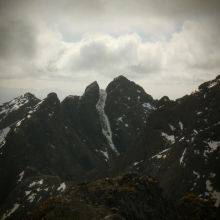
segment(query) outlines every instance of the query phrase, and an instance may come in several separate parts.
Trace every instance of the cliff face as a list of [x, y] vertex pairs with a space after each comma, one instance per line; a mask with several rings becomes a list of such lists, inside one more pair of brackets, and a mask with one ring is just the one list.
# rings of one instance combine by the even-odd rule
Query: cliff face
[[[146, 146], [154, 146], [151, 153], [147, 155], [147, 158], [140, 158], [141, 163], [138, 163], [134, 168], [140, 171], [157, 177], [163, 189], [174, 198], [180, 198], [185, 192], [193, 192], [201, 197], [205, 198], [210, 196], [216, 200], [216, 206], [219, 206], [220, 202], [219, 192], [220, 180], [219, 174], [220, 138], [220, 81], [218, 76], [217, 78], [200, 86], [198, 91], [190, 95], [184, 97], [173, 102], [169, 101], [159, 106], [148, 119], [148, 125], [146, 131], [146, 138], [147, 136]], [[147, 134], [152, 134], [151, 139]], [[158, 150], [156, 150], [158, 145]]]
[[[115, 213], [110, 211], [111, 206], [105, 206], [106, 192], [109, 196], [109, 186], [111, 191], [124, 189], [124, 185], [132, 188], [136, 180], [138, 185], [142, 184], [141, 176], [131, 176], [125, 182], [125, 176], [109, 180], [101, 180], [86, 184], [91, 197], [79, 204], [73, 201], [77, 205], [91, 206], [91, 213], [98, 213], [96, 205], [96, 199], [90, 190], [92, 184], [104, 186], [103, 198], [97, 187], [94, 191], [99, 195], [102, 217], [112, 214], [116, 214], [124, 218], [144, 219], [147, 215], [151, 219], [149, 212], [157, 213], [159, 209], [166, 210], [166, 204], [160, 201], [171, 196], [171, 200], [178, 201], [187, 193], [192, 193], [202, 199], [213, 199], [215, 206], [219, 206], [220, 202], [219, 150], [220, 142], [220, 77], [202, 84], [196, 92], [172, 102], [167, 96], [156, 101], [138, 85], [122, 76], [119, 76], [112, 81], [105, 90], [101, 90], [96, 82], [89, 85], [82, 96], [68, 96], [61, 103], [55, 93], [51, 93], [42, 101], [28, 93], [0, 106], [0, 194], [1, 212], [4, 218], [12, 218], [19, 213], [25, 213], [52, 196], [60, 195], [63, 202], [67, 196], [66, 191], [68, 187], [81, 182], [95, 180], [100, 178], [111, 177], [131, 172], [140, 175], [155, 176], [166, 195], [165, 197], [158, 188], [153, 196], [156, 202], [148, 203], [147, 197], [152, 191], [145, 186], [142, 199], [139, 189], [135, 188], [134, 203], [130, 202], [133, 197], [126, 196], [121, 198], [121, 194], [116, 193], [112, 199], [119, 202], [114, 206], [119, 210]], [[152, 219], [161, 219], [156, 214]], [[148, 215], [143, 214], [142, 210], [147, 210]], [[126, 216], [123, 212], [129, 212], [131, 216]], [[135, 205], [139, 199], [143, 203]], [[76, 192], [71, 188], [74, 197]], [[173, 211], [170, 218], [176, 215]], [[160, 206], [156, 205], [157, 198]], [[80, 190], [80, 197], [84, 192]], [[71, 202], [67, 205], [71, 209]], [[110, 185], [114, 183], [116, 188]], [[74, 187], [81, 189], [78, 185]]]

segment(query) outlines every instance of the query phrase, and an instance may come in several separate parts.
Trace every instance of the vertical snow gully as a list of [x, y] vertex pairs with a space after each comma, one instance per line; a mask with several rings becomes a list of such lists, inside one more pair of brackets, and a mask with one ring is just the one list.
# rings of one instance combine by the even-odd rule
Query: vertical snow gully
[[114, 144], [112, 138], [112, 133], [109, 120], [106, 114], [105, 113], [105, 109], [104, 111], [105, 106], [105, 102], [107, 97], [107, 94], [105, 90], [100, 89], [100, 94], [99, 99], [96, 105], [96, 108], [100, 117], [101, 124], [102, 128], [102, 132], [103, 134], [106, 138], [111, 149], [118, 155], [119, 155], [119, 153]]

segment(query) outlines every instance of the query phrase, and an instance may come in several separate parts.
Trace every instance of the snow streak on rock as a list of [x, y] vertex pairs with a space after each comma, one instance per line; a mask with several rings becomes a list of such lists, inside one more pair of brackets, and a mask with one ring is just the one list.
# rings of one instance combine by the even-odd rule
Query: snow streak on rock
[[22, 95], [22, 96], [16, 98], [7, 103], [4, 103], [4, 104], [0, 106], [0, 115], [7, 115], [9, 113], [19, 109], [22, 106], [28, 103], [29, 101], [27, 97], [24, 96], [26, 95]]
[[220, 192], [217, 191], [213, 189], [213, 188], [212, 184], [210, 180], [207, 180], [206, 183], [206, 188], [209, 193], [210, 193], [212, 198], [214, 198], [215, 202], [215, 206], [218, 207], [220, 206]]
[[175, 142], [175, 138], [174, 135], [169, 135], [163, 132], [161, 132], [161, 136], [165, 138], [166, 140], [172, 144], [176, 143]]
[[106, 114], [105, 113], [105, 109], [104, 111], [105, 106], [105, 102], [106, 100], [107, 94], [105, 90], [100, 90], [100, 96], [96, 106], [96, 108], [100, 117], [101, 122], [102, 130], [103, 135], [105, 136], [109, 144], [109, 145], [114, 152], [118, 155], [119, 155], [119, 153], [114, 144], [112, 138], [112, 133], [109, 120]]
[[66, 187], [66, 185], [64, 181], [63, 183], [61, 183], [59, 187], [58, 186], [57, 190], [62, 192], [65, 191]]
[[18, 183], [19, 182], [21, 182], [24, 176], [24, 173], [26, 172], [22, 171], [19, 175]]
[[165, 154], [172, 148], [168, 148], [164, 150], [155, 155], [150, 158], [151, 159], [155, 158], [160, 159], [162, 158], [165, 159], [167, 155]]
[[8, 218], [19, 208], [20, 204], [15, 203], [12, 209], [7, 211], [3, 216], [1, 219], [4, 220], [7, 218]]
[[4, 146], [3, 145], [5, 144], [5, 139], [10, 130], [10, 127], [7, 127], [1, 130], [0, 131], [0, 148]]
[[185, 148], [180, 159], [180, 165], [182, 165], [184, 160], [184, 156], [186, 152], [186, 148]]

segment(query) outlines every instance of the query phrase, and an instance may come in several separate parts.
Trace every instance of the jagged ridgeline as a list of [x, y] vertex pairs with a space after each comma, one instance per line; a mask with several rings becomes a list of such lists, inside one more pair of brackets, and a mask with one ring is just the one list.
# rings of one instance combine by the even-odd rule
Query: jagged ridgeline
[[220, 197], [220, 76], [199, 86], [198, 90], [192, 93], [174, 101], [165, 96], [158, 101], [145, 92], [143, 88], [123, 76], [119, 76], [112, 81], [105, 90], [99, 88], [98, 82], [94, 82], [88, 86], [82, 96], [68, 96], [61, 102], [55, 93], [50, 93], [45, 99], [40, 100], [30, 93], [25, 94], [1, 105], [0, 110], [0, 219], [156, 219], [217, 219], [219, 213]]

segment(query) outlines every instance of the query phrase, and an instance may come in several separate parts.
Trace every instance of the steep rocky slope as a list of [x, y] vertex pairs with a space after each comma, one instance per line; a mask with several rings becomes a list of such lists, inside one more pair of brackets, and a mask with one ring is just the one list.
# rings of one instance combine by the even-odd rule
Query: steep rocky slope
[[220, 151], [219, 147], [220, 145], [220, 79], [218, 76], [215, 80], [202, 84], [196, 92], [175, 101], [176, 102], [168, 101], [158, 107], [148, 119], [148, 125], [146, 129], [146, 136], [151, 133], [150, 138], [146, 143], [146, 147], [151, 146], [151, 153], [145, 154], [146, 157], [139, 158], [140, 163], [134, 167], [141, 172], [156, 176], [159, 180], [162, 187], [172, 196], [178, 198], [186, 192], [192, 192], [204, 198], [210, 196], [216, 200], [216, 206], [220, 205], [220, 179], [219, 175], [220, 165], [219, 161]]
[[12, 100], [1, 105], [0, 106], [0, 129], [6, 128], [17, 121], [21, 120], [28, 112], [29, 111], [33, 110], [32, 109], [40, 100], [30, 93], [27, 93], [23, 95]]
[[[1, 212], [4, 219], [26, 215], [35, 205], [40, 205], [51, 196], [61, 196], [63, 202], [67, 196], [65, 193], [69, 186], [75, 192], [71, 187], [79, 182], [114, 176], [129, 172], [134, 172], [143, 175], [150, 175], [156, 177], [165, 193], [165, 197], [158, 188], [158, 199], [168, 197], [176, 201], [189, 192], [203, 199], [213, 199], [215, 206], [219, 206], [220, 202], [219, 152], [220, 140], [220, 77], [201, 85], [197, 91], [174, 101], [165, 96], [159, 100], [155, 100], [138, 85], [123, 76], [119, 76], [112, 81], [105, 90], [101, 90], [96, 81], [89, 85], [82, 96], [68, 96], [61, 103], [55, 93], [50, 93], [44, 100], [40, 100], [28, 93], [0, 106], [0, 134], [1, 138], [0, 153], [0, 196]], [[125, 214], [121, 215], [122, 206], [118, 203], [119, 214], [124, 218], [128, 218]], [[101, 209], [106, 215], [110, 212], [108, 206]], [[93, 206], [97, 202], [89, 197], [89, 204]], [[143, 198], [144, 204], [138, 204], [138, 211], [143, 206], [148, 203]], [[91, 208], [91, 213], [96, 213], [96, 206]], [[132, 184], [140, 179], [132, 177]], [[95, 183], [106, 187], [103, 181]], [[134, 219], [141, 219], [136, 212]], [[130, 179], [125, 183], [130, 187]], [[84, 200], [81, 205], [89, 205]], [[204, 205], [197, 197], [198, 203]], [[156, 206], [149, 209], [158, 210]], [[159, 216], [151, 219], [161, 219]], [[68, 209], [73, 205], [68, 204]], [[126, 197], [128, 204], [130, 200]], [[121, 189], [116, 187], [116, 191]]]

